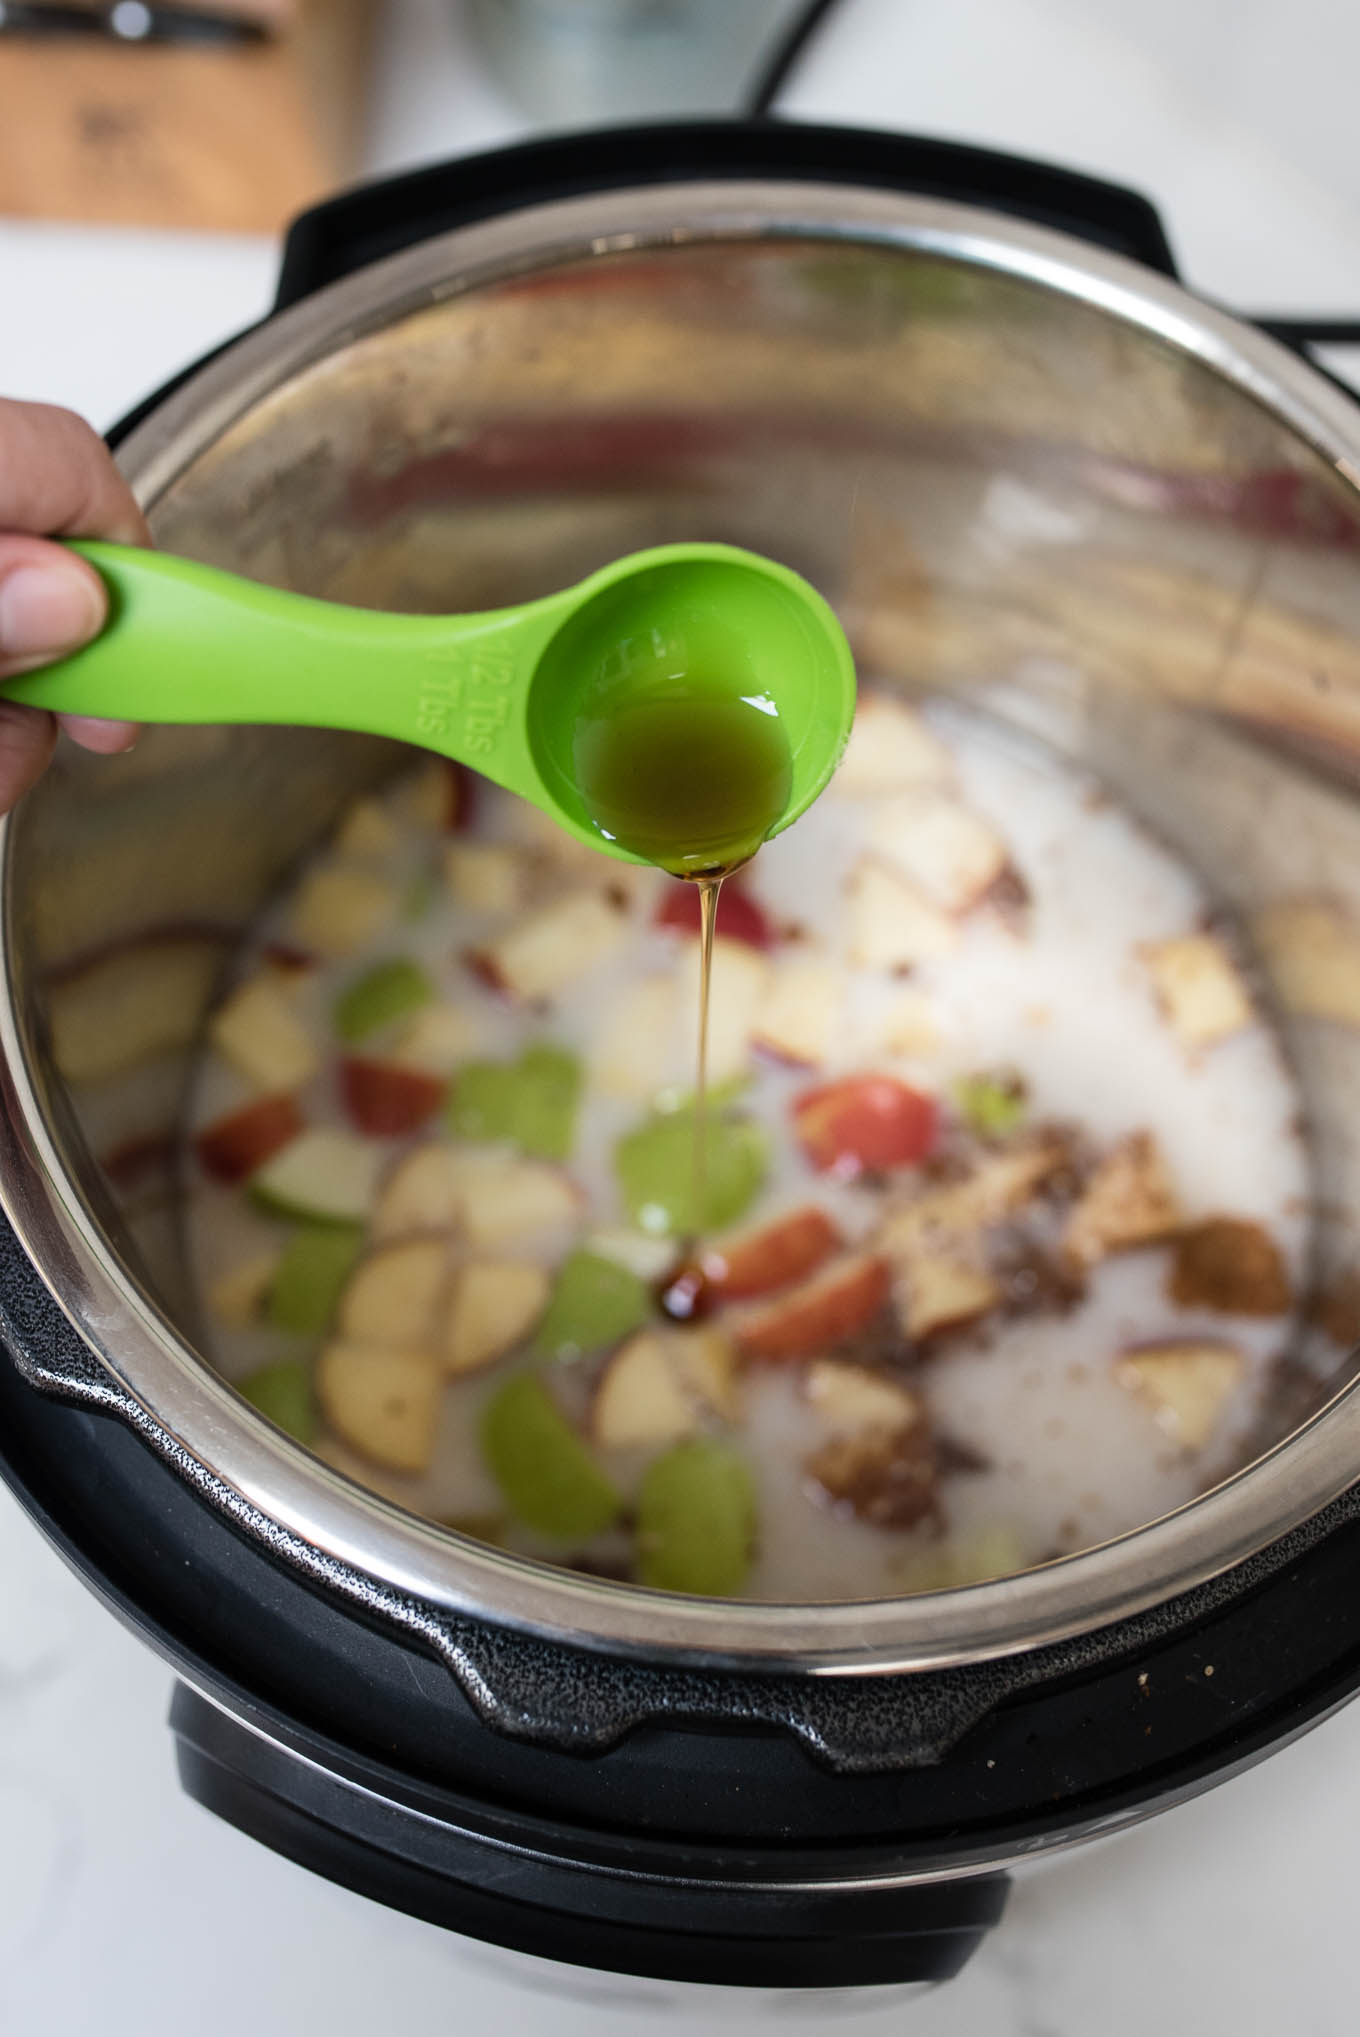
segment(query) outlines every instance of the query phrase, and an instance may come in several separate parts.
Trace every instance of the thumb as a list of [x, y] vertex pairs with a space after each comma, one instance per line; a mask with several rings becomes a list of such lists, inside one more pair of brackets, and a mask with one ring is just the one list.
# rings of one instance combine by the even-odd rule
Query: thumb
[[78, 648], [97, 634], [104, 624], [107, 604], [103, 583], [86, 562], [61, 546], [23, 535], [0, 536], [0, 679], [11, 677]]

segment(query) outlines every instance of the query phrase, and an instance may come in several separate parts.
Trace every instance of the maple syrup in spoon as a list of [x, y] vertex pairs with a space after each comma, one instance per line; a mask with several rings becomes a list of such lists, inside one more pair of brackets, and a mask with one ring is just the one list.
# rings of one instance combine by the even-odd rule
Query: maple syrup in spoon
[[[717, 905], [723, 879], [750, 859], [788, 808], [792, 768], [789, 745], [773, 699], [757, 690], [724, 660], [693, 669], [675, 644], [630, 646], [629, 688], [578, 720], [573, 748], [577, 784], [590, 817], [611, 839], [676, 877], [695, 883], [699, 890], [701, 954], [699, 1027], [694, 1109], [693, 1209], [697, 1228], [702, 1228], [706, 1201], [707, 1064], [709, 996]], [[656, 652], [653, 670], [640, 685], [637, 664], [649, 648]]]

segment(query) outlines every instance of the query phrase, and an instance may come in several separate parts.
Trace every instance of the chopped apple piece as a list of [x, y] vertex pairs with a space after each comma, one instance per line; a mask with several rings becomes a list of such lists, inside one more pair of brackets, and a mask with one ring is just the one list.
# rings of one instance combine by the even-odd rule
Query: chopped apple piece
[[809, 1275], [843, 1244], [840, 1233], [825, 1211], [813, 1204], [780, 1216], [756, 1231], [706, 1247], [702, 1256], [702, 1272], [715, 1293], [725, 1300], [740, 1300], [771, 1293]]
[[483, 1410], [481, 1437], [483, 1455], [512, 1512], [532, 1530], [554, 1539], [587, 1539], [613, 1524], [620, 1510], [621, 1498], [549, 1394], [540, 1378], [522, 1373], [502, 1386]]
[[864, 1048], [868, 1055], [880, 1052], [912, 1059], [927, 1059], [940, 1047], [940, 1030], [932, 1000], [916, 988], [904, 988], [895, 994], [885, 1008], [871, 1015], [864, 1029]]
[[1221, 940], [1211, 934], [1197, 934], [1148, 945], [1143, 951], [1158, 999], [1167, 1019], [1184, 1044], [1192, 1049], [1209, 1046], [1234, 1034], [1252, 1022], [1253, 1013], [1249, 995]]
[[131, 941], [51, 983], [47, 994], [53, 1058], [61, 1074], [70, 1082], [97, 1083], [187, 1046], [195, 1036], [205, 1004], [223, 959], [221, 939], [191, 936], [159, 939], [153, 936]]
[[953, 775], [951, 755], [914, 709], [905, 703], [880, 692], [868, 692], [859, 698], [849, 740], [831, 786], [837, 794], [857, 798], [878, 796], [926, 786], [948, 785]]
[[581, 1066], [576, 1057], [563, 1048], [541, 1043], [527, 1048], [516, 1061], [469, 1061], [458, 1071], [450, 1097], [449, 1126], [460, 1138], [478, 1141], [507, 1141], [528, 1155], [547, 1160], [566, 1160], [572, 1147], [581, 1088]]
[[324, 1129], [307, 1129], [266, 1163], [251, 1178], [250, 1193], [261, 1205], [284, 1214], [317, 1220], [349, 1223], [366, 1219], [375, 1198], [379, 1153], [369, 1142], [352, 1134]]
[[1211, 1217], [1183, 1229], [1176, 1241], [1166, 1287], [1170, 1298], [1180, 1306], [1205, 1308], [1223, 1313], [1265, 1317], [1283, 1314], [1291, 1304], [1290, 1284], [1281, 1253], [1268, 1232], [1258, 1222], [1224, 1217]]
[[961, 1114], [972, 1130], [984, 1139], [999, 1140], [1012, 1136], [1023, 1123], [1028, 1107], [1028, 1089], [1023, 1077], [1010, 1068], [973, 1074], [962, 1078], [955, 1084], [954, 1095]]
[[462, 1202], [451, 1149], [443, 1144], [428, 1143], [405, 1155], [384, 1179], [373, 1211], [372, 1232], [375, 1239], [382, 1240], [426, 1230], [445, 1231], [460, 1219]]
[[1007, 848], [980, 816], [946, 792], [923, 788], [885, 804], [870, 823], [869, 840], [874, 850], [915, 884], [933, 904], [946, 912], [961, 913], [977, 902], [1007, 867]]
[[853, 1336], [873, 1321], [889, 1298], [891, 1275], [887, 1259], [868, 1253], [840, 1258], [808, 1282], [781, 1295], [777, 1300], [742, 1315], [733, 1326], [740, 1352], [748, 1358], [779, 1362], [817, 1355]]
[[291, 1236], [281, 1256], [268, 1298], [268, 1316], [274, 1327], [299, 1335], [317, 1336], [328, 1328], [339, 1296], [361, 1247], [362, 1233], [357, 1225], [314, 1223], [301, 1226]]
[[500, 1155], [476, 1160], [460, 1180], [462, 1220], [469, 1241], [476, 1249], [495, 1249], [576, 1228], [582, 1215], [582, 1196], [570, 1178], [554, 1166]]
[[1114, 1368], [1117, 1381], [1146, 1400], [1163, 1430], [1187, 1451], [1199, 1450], [1209, 1441], [1227, 1400], [1242, 1374], [1242, 1353], [1231, 1345], [1203, 1340], [1168, 1340], [1133, 1347], [1123, 1354]]
[[836, 1432], [849, 1433], [870, 1429], [892, 1433], [919, 1423], [925, 1418], [921, 1400], [911, 1389], [861, 1364], [823, 1359], [810, 1366], [804, 1385], [805, 1396], [826, 1424]]
[[298, 1089], [318, 1071], [321, 1058], [311, 1033], [298, 1017], [288, 995], [272, 974], [263, 974], [243, 984], [232, 993], [211, 1019], [208, 1030], [211, 1043], [248, 1080], [267, 1092]]
[[795, 1066], [816, 1067], [828, 1059], [838, 1035], [845, 998], [845, 980], [837, 965], [814, 956], [795, 956], [776, 965], [758, 1008], [752, 1033], [752, 1043], [764, 1053]]
[[313, 1440], [317, 1425], [310, 1364], [303, 1359], [284, 1359], [262, 1366], [238, 1384], [238, 1392], [279, 1428], [305, 1444]]
[[668, 1340], [662, 1331], [643, 1330], [630, 1337], [608, 1361], [598, 1381], [591, 1409], [591, 1434], [601, 1448], [622, 1448], [669, 1443], [694, 1433], [698, 1420], [695, 1404], [678, 1377], [668, 1351]]
[[897, 1262], [901, 1275], [898, 1310], [906, 1333], [914, 1340], [923, 1339], [943, 1330], [961, 1328], [980, 1319], [1002, 1300], [1002, 1291], [986, 1269], [975, 1261], [963, 1245], [952, 1251], [943, 1243], [933, 1247], [924, 1243], [920, 1249], [901, 1255]]
[[931, 1152], [938, 1134], [938, 1110], [933, 1098], [890, 1075], [867, 1074], [854, 1076], [805, 1092], [794, 1100], [794, 1132], [813, 1166], [844, 1179], [919, 1163]]
[[208, 1175], [230, 1185], [242, 1181], [289, 1144], [304, 1130], [304, 1121], [292, 1095], [269, 1096], [215, 1121], [198, 1134], [195, 1144], [199, 1159]]
[[534, 1347], [537, 1356], [567, 1359], [612, 1345], [646, 1322], [652, 1312], [651, 1292], [640, 1278], [617, 1263], [577, 1249], [559, 1267], [550, 1302], [536, 1333]]
[[334, 848], [345, 859], [362, 862], [383, 862], [399, 844], [399, 832], [386, 807], [376, 798], [365, 796], [354, 801], [345, 812], [334, 838]]
[[734, 1423], [740, 1419], [739, 1356], [735, 1345], [726, 1334], [709, 1325], [671, 1330], [668, 1337], [668, 1349], [671, 1361], [686, 1389], [724, 1421]]
[[337, 1323], [338, 1334], [346, 1340], [392, 1347], [431, 1349], [435, 1310], [448, 1277], [448, 1253], [443, 1238], [421, 1237], [379, 1247], [365, 1256], [346, 1285], [340, 1299]]
[[1158, 1144], [1150, 1133], [1139, 1131], [1122, 1141], [1099, 1162], [1069, 1215], [1063, 1233], [1063, 1249], [1068, 1258], [1082, 1265], [1091, 1265], [1107, 1254], [1157, 1243], [1174, 1233], [1181, 1220], [1180, 1208]]
[[617, 946], [628, 929], [625, 918], [595, 889], [579, 889], [524, 917], [480, 951], [476, 959], [480, 970], [495, 986], [518, 998], [535, 1001], [560, 991], [594, 970]]
[[852, 963], [876, 969], [908, 969], [944, 954], [955, 946], [960, 935], [955, 920], [931, 902], [913, 882], [872, 859], [861, 859], [851, 874], [848, 885], [848, 947]]
[[766, 1135], [755, 1122], [710, 1106], [705, 1131], [704, 1207], [701, 1213], [695, 1206], [694, 1115], [692, 1108], [656, 1114], [621, 1139], [615, 1149], [616, 1172], [628, 1216], [637, 1227], [650, 1234], [687, 1236], [722, 1229], [738, 1221], [759, 1192], [765, 1177], [768, 1154]]
[[454, 841], [446, 845], [444, 851], [444, 873], [447, 886], [455, 902], [469, 910], [491, 912], [512, 912], [524, 905], [527, 888], [528, 873], [524, 853], [511, 846], [493, 843]]
[[317, 959], [306, 951], [287, 942], [271, 941], [265, 944], [261, 952], [262, 965], [279, 989], [291, 997], [296, 995], [313, 970], [318, 967]]
[[324, 1416], [342, 1439], [379, 1465], [402, 1472], [421, 1473], [428, 1468], [433, 1452], [443, 1381], [440, 1364], [427, 1353], [336, 1340], [322, 1349], [316, 1364], [315, 1388]]
[[704, 1436], [681, 1441], [650, 1464], [639, 1488], [637, 1535], [638, 1569], [641, 1582], [655, 1588], [716, 1597], [737, 1593], [749, 1570], [756, 1537], [757, 1508], [754, 1482], [748, 1466], [731, 1447]]
[[543, 1313], [550, 1291], [550, 1277], [543, 1268], [529, 1263], [502, 1261], [471, 1261], [460, 1268], [456, 1276], [445, 1328], [444, 1359], [447, 1372], [457, 1375], [479, 1370], [505, 1354], [527, 1336]]
[[428, 1004], [434, 996], [433, 986], [425, 971], [409, 959], [397, 958], [371, 967], [349, 984], [336, 1002], [332, 1017], [337, 1035], [352, 1046]]
[[606, 1009], [592, 1050], [592, 1077], [602, 1093], [644, 1101], [654, 1097], [673, 1077], [680, 1062], [677, 1021], [678, 993], [670, 976], [653, 976], [629, 985]]
[[360, 1131], [372, 1137], [403, 1137], [429, 1122], [444, 1100], [448, 1083], [440, 1077], [394, 1063], [367, 1057], [344, 1056], [338, 1070], [341, 1094], [350, 1118]]
[[915, 1525], [935, 1512], [938, 1469], [928, 1425], [919, 1419], [886, 1433], [868, 1428], [833, 1436], [804, 1462], [804, 1471], [837, 1512], [848, 1512], [882, 1529], [905, 1529]]
[[[768, 919], [759, 904], [744, 891], [736, 879], [728, 879], [720, 889], [715, 924], [715, 938], [742, 943], [761, 951], [772, 947], [774, 935]], [[701, 928], [699, 886], [683, 880], [671, 880], [665, 887], [653, 921], [657, 926], [699, 936]]]
[[1360, 1027], [1360, 926], [1340, 906], [1322, 898], [1278, 902], [1264, 909], [1256, 921], [1255, 930], [1268, 972], [1285, 1008], [1294, 1013]]
[[313, 868], [303, 880], [295, 896], [290, 924], [293, 936], [303, 947], [330, 958], [346, 957], [360, 951], [379, 930], [397, 916], [401, 904], [398, 888], [386, 879], [364, 869], [344, 863], [326, 863]]
[[230, 1328], [247, 1328], [260, 1319], [282, 1255], [279, 1249], [271, 1248], [253, 1254], [218, 1276], [208, 1284], [207, 1297], [210, 1310], [219, 1322]]
[[474, 1020], [457, 1006], [444, 1003], [429, 1004], [414, 1015], [392, 1043], [388, 1058], [390, 1063], [433, 1076], [447, 1076], [472, 1053], [478, 1042], [479, 1030]]
[[1018, 1210], [1051, 1177], [1070, 1162], [1069, 1142], [1061, 1132], [1042, 1128], [1010, 1149], [986, 1155], [960, 1180], [924, 1192], [889, 1214], [880, 1233], [880, 1243], [895, 1258], [945, 1246], [957, 1256], [957, 1244]]
[[[770, 965], [766, 957], [744, 942], [718, 937], [714, 939], [709, 1004], [708, 1065], [710, 1080], [720, 1084], [746, 1072], [748, 1064], [751, 1036], [769, 978]], [[698, 943], [687, 943], [677, 959], [675, 975], [675, 999], [680, 1018], [681, 1046], [685, 1064], [692, 1067], [696, 1053], [699, 1000], [700, 953]]]

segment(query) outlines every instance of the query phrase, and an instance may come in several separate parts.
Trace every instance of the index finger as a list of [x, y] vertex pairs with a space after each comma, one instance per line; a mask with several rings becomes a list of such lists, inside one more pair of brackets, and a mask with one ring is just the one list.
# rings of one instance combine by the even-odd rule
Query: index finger
[[151, 534], [132, 494], [101, 439], [83, 419], [60, 407], [0, 399], [0, 530], [43, 536], [88, 536], [135, 544], [149, 544]]

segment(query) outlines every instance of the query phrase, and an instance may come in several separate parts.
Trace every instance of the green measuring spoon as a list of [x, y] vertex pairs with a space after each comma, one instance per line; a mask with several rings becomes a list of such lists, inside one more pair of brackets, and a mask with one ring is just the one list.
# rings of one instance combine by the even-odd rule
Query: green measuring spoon
[[855, 686], [851, 653], [832, 610], [800, 576], [753, 553], [717, 544], [677, 544], [628, 555], [562, 592], [509, 609], [451, 616], [398, 615], [347, 607], [280, 591], [171, 555], [83, 540], [72, 546], [101, 573], [111, 593], [110, 619], [100, 638], [72, 656], [4, 685], [3, 696], [57, 712], [161, 723], [271, 723], [351, 729], [408, 741], [458, 760], [541, 807], [577, 837], [624, 859], [638, 861], [593, 822], [578, 790], [573, 744], [583, 714], [597, 718], [634, 705], [640, 689], [701, 669], [707, 685], [730, 684], [733, 696], [778, 716], [790, 753], [789, 793], [771, 834], [795, 820], [826, 786], [843, 748], [853, 715]]

